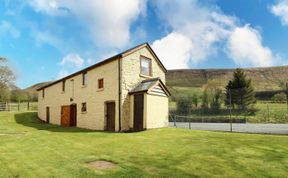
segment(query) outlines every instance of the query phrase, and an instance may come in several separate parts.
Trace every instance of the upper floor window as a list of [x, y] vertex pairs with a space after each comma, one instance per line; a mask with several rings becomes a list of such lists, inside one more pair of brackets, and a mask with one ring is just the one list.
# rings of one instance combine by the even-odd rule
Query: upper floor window
[[87, 85], [87, 72], [84, 72], [82, 75], [82, 85], [85, 86]]
[[141, 56], [140, 61], [140, 66], [141, 74], [149, 76], [152, 76], [152, 72], [151, 70], [152, 66], [151, 66], [152, 64], [151, 59], [147, 58], [148, 57]]
[[102, 78], [103, 79], [98, 79], [98, 89], [103, 89], [104, 87], [104, 79]]
[[65, 81], [66, 83], [65, 79], [63, 82], [62, 80], [62, 92], [65, 92]]

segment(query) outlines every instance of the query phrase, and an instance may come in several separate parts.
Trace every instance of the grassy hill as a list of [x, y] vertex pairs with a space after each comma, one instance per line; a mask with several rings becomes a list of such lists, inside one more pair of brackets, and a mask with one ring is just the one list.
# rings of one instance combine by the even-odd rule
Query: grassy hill
[[[166, 75], [166, 81], [169, 88], [172, 94], [172, 96], [176, 97], [179, 95], [184, 95], [201, 94], [205, 87], [209, 82], [215, 83], [224, 88], [227, 84], [230, 79], [232, 79], [235, 69], [179, 69], [177, 70], [169, 70]], [[269, 99], [276, 93], [283, 91], [283, 85], [287, 81], [288, 77], [288, 66], [279, 66], [277, 67], [249, 68], [244, 68], [245, 73], [252, 81], [253, 86], [256, 92], [256, 97], [259, 99]]]
[[50, 81], [51, 82], [46, 82], [38, 83], [24, 89], [26, 91], [30, 93], [34, 93], [37, 92], [37, 89], [49, 84], [50, 83], [52, 82]]
[[23, 99], [24, 98], [20, 96], [23, 95], [29, 95], [29, 100], [32, 101], [37, 101], [38, 96], [37, 89], [41, 87], [50, 83], [51, 81], [50, 82], [46, 82], [38, 83], [24, 89], [17, 88], [14, 90], [17, 90], [17, 94], [15, 95], [17, 95], [21, 98]]
[[[170, 87], [182, 87], [203, 88], [210, 81], [214, 81], [219, 83], [223, 88], [232, 77], [235, 69], [181, 69], [179, 70], [169, 70], [166, 75], [167, 81], [167, 85]], [[281, 82], [285, 82], [288, 78], [288, 66], [283, 66], [279, 67], [255, 68], [245, 68], [244, 70], [248, 78], [251, 78], [254, 87], [256, 91], [263, 91], [280, 90], [281, 88], [280, 86]]]

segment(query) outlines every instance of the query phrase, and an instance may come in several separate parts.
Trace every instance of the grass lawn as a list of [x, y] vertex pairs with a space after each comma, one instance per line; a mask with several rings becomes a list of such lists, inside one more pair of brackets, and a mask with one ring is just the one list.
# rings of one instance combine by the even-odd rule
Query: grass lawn
[[[35, 113], [1, 113], [0, 114], [0, 177], [57, 177], [66, 178], [79, 177], [83, 178], [88, 177], [180, 177], [241, 177], [245, 178], [250, 177], [287, 177], [288, 173], [288, 136], [259, 135], [202, 131], [195, 131], [171, 128], [151, 130], [137, 133], [112, 133], [98, 132], [75, 128], [62, 128], [57, 126], [41, 123], [37, 118]], [[119, 167], [112, 170], [107, 170], [103, 171], [92, 169], [87, 167], [86, 163], [95, 160], [107, 160], [116, 163]]]

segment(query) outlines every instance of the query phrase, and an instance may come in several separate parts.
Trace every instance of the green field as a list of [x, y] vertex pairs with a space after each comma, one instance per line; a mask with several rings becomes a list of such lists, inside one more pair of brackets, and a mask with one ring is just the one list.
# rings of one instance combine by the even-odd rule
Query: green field
[[[88, 177], [182, 177], [241, 177], [245, 178], [250, 177], [287, 177], [288, 173], [288, 136], [259, 135], [202, 131], [194, 131], [182, 129], [169, 128], [163, 129], [157, 129], [136, 133], [113, 133], [99, 132], [76, 128], [62, 128], [58, 126], [46, 124], [38, 120], [35, 113], [2, 113], [0, 115], [0, 177], [21, 177], [25, 178], [42, 177], [57, 177], [66, 178], [79, 177], [83, 178]], [[86, 163], [94, 160], [107, 160], [116, 163], [118, 167], [111, 170], [96, 170], [88, 167]]]

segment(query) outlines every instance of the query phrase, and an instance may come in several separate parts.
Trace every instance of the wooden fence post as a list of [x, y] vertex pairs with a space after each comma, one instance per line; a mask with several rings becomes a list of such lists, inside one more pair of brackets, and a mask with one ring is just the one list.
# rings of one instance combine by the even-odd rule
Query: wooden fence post
[[30, 109], [30, 102], [28, 100], [27, 107], [28, 112]]
[[18, 102], [18, 113], [20, 110], [20, 102]]
[[174, 125], [177, 129], [176, 122], [176, 118], [177, 116], [175, 114], [174, 119]]

